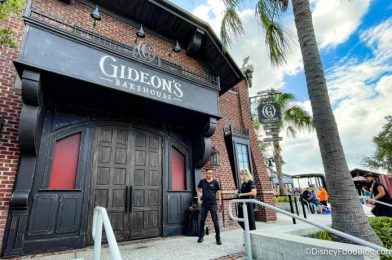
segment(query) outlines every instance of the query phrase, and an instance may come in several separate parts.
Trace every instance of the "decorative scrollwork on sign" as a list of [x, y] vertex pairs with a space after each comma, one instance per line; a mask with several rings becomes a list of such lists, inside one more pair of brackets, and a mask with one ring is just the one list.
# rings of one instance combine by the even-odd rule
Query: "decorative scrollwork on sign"
[[153, 61], [155, 58], [155, 51], [153, 47], [149, 42], [143, 41], [141, 43], [140, 41], [137, 47], [137, 50], [140, 58], [145, 61], [149, 63]]

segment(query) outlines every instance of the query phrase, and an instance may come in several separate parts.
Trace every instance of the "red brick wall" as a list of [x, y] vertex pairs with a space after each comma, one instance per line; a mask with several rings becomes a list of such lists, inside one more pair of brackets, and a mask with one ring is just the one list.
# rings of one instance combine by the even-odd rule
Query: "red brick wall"
[[[248, 101], [249, 95], [247, 81], [242, 81], [237, 85], [238, 93], [230, 91], [220, 97], [220, 111], [222, 118], [218, 122], [216, 130], [212, 138], [212, 144], [220, 153], [220, 166], [213, 167], [215, 172], [215, 177], [221, 184], [223, 191], [232, 191], [236, 189], [228, 156], [224, 141], [223, 129], [228, 118], [231, 121], [233, 128], [244, 128], [249, 130], [250, 138], [250, 147], [253, 158], [252, 161], [253, 172], [258, 194], [257, 199], [268, 203], [273, 204], [273, 199], [272, 186], [267, 174], [263, 156], [259, 147], [257, 137], [252, 124]], [[256, 212], [256, 220], [263, 221], [267, 221], [276, 220], [276, 214], [272, 211], [263, 209]], [[228, 214], [225, 214], [225, 222], [228, 227], [235, 227], [238, 225], [229, 219]], [[227, 194], [223, 194], [224, 199], [234, 198], [236, 195]], [[206, 222], [209, 227], [213, 227], [210, 216]], [[226, 199], [225, 201], [224, 208], [227, 212], [228, 207]], [[222, 226], [222, 216], [219, 212], [219, 220]], [[210, 167], [208, 163], [205, 168]]]
[[[5, 47], [0, 47], [0, 118], [6, 119], [0, 138], [0, 239], [2, 240], [8, 212], [8, 208], [19, 159], [18, 136], [18, 129], [19, 117], [22, 104], [20, 90], [14, 87], [16, 73], [12, 61], [17, 59], [19, 51]], [[137, 28], [121, 22], [114, 18], [102, 13], [102, 21], [98, 22], [95, 28], [91, 27], [93, 22], [90, 16], [91, 8], [78, 2], [69, 5], [56, 0], [32, 0], [32, 9], [71, 25], [75, 25], [130, 46], [136, 37]], [[238, 85], [240, 93], [226, 93], [220, 99], [220, 110], [223, 117], [218, 123], [216, 134], [212, 137], [213, 145], [221, 152], [221, 165], [216, 169], [219, 174], [217, 178], [222, 184], [223, 190], [234, 190], [235, 188], [230, 166], [223, 139], [223, 129], [226, 117], [230, 119], [235, 127], [253, 129], [248, 108], [248, 86], [243, 82]], [[158, 55], [193, 72], [200, 73], [208, 71], [199, 62], [186, 56], [185, 52], [169, 54], [173, 48], [174, 40], [167, 41], [157, 36], [147, 32], [145, 40], [149, 41], [155, 49]], [[271, 185], [266, 174], [262, 156], [257, 143], [257, 137], [252, 129], [250, 142], [253, 156], [255, 179], [259, 193], [258, 198], [268, 202], [272, 202]], [[24, 29], [23, 20], [14, 18], [0, 21], [0, 28], [12, 27], [16, 34], [17, 43], [21, 46]], [[259, 219], [268, 220], [274, 219], [275, 215], [262, 210], [258, 215]], [[229, 220], [229, 216], [225, 213], [225, 219], [228, 227], [237, 225]], [[240, 110], [239, 99], [243, 110]], [[228, 194], [223, 198], [230, 198]], [[227, 200], [224, 207], [227, 209]]]
[[[92, 8], [76, 1], [71, 5], [55, 0], [33, 0], [32, 10], [34, 10], [66, 23], [68, 25], [81, 27], [82, 28], [126, 45], [131, 46], [136, 38], [136, 33], [138, 28], [129, 25], [122, 22], [117, 19], [107, 15], [101, 10], [101, 14], [102, 20], [96, 23], [96, 27], [93, 29], [93, 20], [90, 16]], [[169, 57], [169, 54], [174, 47], [175, 39], [173, 39], [169, 42], [147, 32], [149, 29], [144, 27], [146, 34], [145, 40], [152, 44], [156, 52], [156, 55], [161, 57], [170, 62], [184, 66], [186, 69], [196, 73], [206, 73], [205, 69], [197, 60], [189, 58], [183, 49], [180, 53], [173, 53]]]
[[[19, 117], [22, 105], [20, 92], [20, 89], [15, 88], [15, 82], [16, 72], [12, 61], [18, 57], [19, 49], [12, 49], [8, 47], [0, 47], [0, 119], [4, 120], [3, 130], [0, 134], [0, 243], [1, 245], [7, 218], [9, 204], [19, 158], [18, 131]], [[11, 28], [15, 34], [17, 44], [21, 46], [24, 29], [24, 25], [22, 19], [10, 18], [5, 20], [0, 20], [0, 29], [5, 28]]]

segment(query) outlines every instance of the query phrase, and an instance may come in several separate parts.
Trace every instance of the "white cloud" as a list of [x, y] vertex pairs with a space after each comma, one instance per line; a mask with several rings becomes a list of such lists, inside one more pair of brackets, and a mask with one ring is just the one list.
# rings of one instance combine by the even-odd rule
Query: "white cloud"
[[363, 16], [367, 11], [370, 4], [370, 0], [342, 1], [318, 0], [313, 11], [313, 22], [320, 48], [331, 47], [337, 46], [339, 44], [345, 42], [356, 29], [360, 23]]
[[[289, 37], [291, 40], [291, 52], [287, 54], [287, 64], [275, 69], [271, 66], [265, 41], [265, 35], [259, 25], [254, 13], [254, 9], [245, 9], [240, 11], [240, 16], [243, 21], [244, 27], [247, 33], [246, 36], [235, 40], [235, 44], [230, 49], [230, 53], [239, 66], [242, 66], [242, 61], [246, 56], [251, 56], [250, 62], [254, 65], [255, 71], [253, 79], [253, 87], [250, 91], [251, 95], [263, 89], [276, 88], [278, 89], [284, 87], [284, 75], [294, 76], [303, 70], [302, 59], [295, 28], [293, 16], [290, 9], [289, 14], [283, 17], [282, 23], [289, 33]], [[312, 6], [314, 9], [313, 16], [317, 38], [321, 48], [338, 45], [346, 40], [355, 31], [359, 24], [362, 17], [368, 8], [370, 0], [357, 0], [353, 2], [345, 3], [339, 0], [312, 0]], [[214, 31], [219, 35], [221, 22], [224, 10], [224, 6], [221, 0], [208, 0], [203, 4], [198, 6], [193, 10], [193, 14], [206, 21], [210, 24]]]
[[[392, 99], [392, 57], [391, 53], [392, 47], [392, 17], [377, 26], [361, 33], [361, 41], [366, 44], [373, 52], [374, 56], [367, 60], [361, 61], [355, 58], [343, 57], [343, 62], [338, 62], [337, 66], [327, 70], [327, 76], [331, 100], [335, 101], [340, 100], [333, 109], [349, 167], [352, 168], [360, 166], [360, 158], [364, 155], [371, 155], [374, 148], [371, 142], [372, 137], [378, 134], [385, 122], [384, 117], [392, 114], [392, 108], [390, 104]], [[304, 134], [295, 139], [285, 138], [282, 144], [284, 159], [288, 163], [285, 167], [285, 171], [291, 173], [310, 172], [315, 171], [319, 172], [323, 171], [315, 132], [311, 134]]]
[[[390, 59], [392, 50], [391, 18], [380, 25], [361, 33], [361, 42], [365, 43], [373, 52], [374, 57], [364, 61], [351, 56], [355, 51], [355, 47], [333, 67], [326, 70], [326, 75], [331, 99], [334, 105], [334, 111], [349, 167], [358, 166], [360, 155], [368, 155], [372, 152], [371, 139], [383, 124], [385, 115], [392, 114], [390, 103], [392, 99], [392, 77], [384, 72], [392, 71]], [[247, 33], [246, 37], [236, 39], [235, 43], [229, 51], [240, 67], [244, 57], [251, 56], [250, 62], [254, 65], [255, 69], [253, 87], [250, 91], [251, 95], [263, 89], [284, 87], [284, 75], [295, 75], [299, 73], [303, 73], [302, 60], [296, 33], [293, 16], [289, 14], [283, 17], [283, 23], [289, 32], [293, 42], [292, 51], [287, 57], [287, 64], [277, 69], [271, 67], [264, 39], [264, 34], [259, 25], [252, 10], [247, 9], [240, 12]], [[321, 51], [335, 48], [340, 44], [345, 42], [358, 28], [369, 7], [371, 0], [344, 1], [339, 0], [311, 0], [315, 31]], [[283, 166], [286, 173], [323, 172], [323, 168], [316, 133], [300, 133], [296, 139], [285, 137], [282, 143], [284, 160], [287, 164]], [[220, 1], [214, 0], [207, 0], [205, 4], [195, 8], [193, 13], [208, 22], [218, 35], [224, 8]], [[308, 99], [301, 105], [311, 112], [310, 103]]]

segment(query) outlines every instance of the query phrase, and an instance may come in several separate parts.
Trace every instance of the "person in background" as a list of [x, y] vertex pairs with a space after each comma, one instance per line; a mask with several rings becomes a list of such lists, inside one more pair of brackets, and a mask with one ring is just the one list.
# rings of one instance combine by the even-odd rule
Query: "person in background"
[[[371, 173], [367, 173], [364, 175], [366, 183], [370, 186], [370, 191], [372, 195], [374, 200], [377, 200], [381, 202], [387, 203], [392, 205], [392, 199], [389, 195], [388, 192], [384, 186], [384, 185], [376, 181], [375, 181], [374, 177]], [[370, 211], [376, 216], [381, 216], [392, 217], [392, 207], [378, 203], [370, 201], [374, 204], [374, 208]]]
[[201, 214], [198, 244], [203, 242], [205, 222], [207, 217], [208, 211], [210, 211], [211, 217], [213, 222], [216, 235], [216, 242], [218, 245], [222, 244], [220, 236], [220, 231], [217, 212], [218, 208], [217, 201], [217, 196], [218, 194], [219, 206], [219, 210], [222, 210], [222, 202], [221, 189], [219, 183], [214, 178], [214, 172], [211, 168], [206, 171], [206, 179], [201, 179], [198, 185], [197, 193], [198, 203], [201, 204], [201, 209], [200, 216]]
[[[238, 194], [238, 198], [243, 199], [254, 199], [257, 194], [257, 192], [256, 187], [251, 174], [250, 174], [248, 170], [245, 169], [240, 171], [240, 178], [242, 183], [240, 193]], [[251, 230], [255, 230], [256, 228], [253, 204], [249, 203], [247, 203], [247, 207], [249, 224], [249, 229]], [[243, 217], [243, 204], [239, 202], [238, 207], [238, 217], [241, 218]], [[239, 221], [239, 225], [245, 230], [244, 223], [245, 222]]]
[[317, 197], [321, 204], [325, 206], [329, 206], [327, 204], [328, 198], [328, 194], [325, 188], [321, 187], [318, 189], [317, 196]]
[[368, 197], [372, 196], [371, 195], [371, 193], [366, 186], [362, 186], [362, 195]]
[[[361, 191], [362, 194], [361, 195], [365, 197], [370, 198], [371, 194], [369, 190], [368, 190], [366, 186], [362, 186]], [[360, 202], [363, 204], [367, 203], [366, 202], [366, 198], [360, 198]]]

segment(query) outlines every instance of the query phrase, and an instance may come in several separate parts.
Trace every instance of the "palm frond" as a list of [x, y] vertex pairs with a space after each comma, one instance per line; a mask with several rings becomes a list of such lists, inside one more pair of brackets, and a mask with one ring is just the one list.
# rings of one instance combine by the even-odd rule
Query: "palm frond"
[[227, 6], [224, 15], [221, 25], [221, 29], [220, 34], [223, 46], [225, 47], [230, 46], [232, 42], [231, 40], [231, 36], [245, 34], [244, 28], [243, 27], [242, 22], [234, 6]]
[[277, 104], [278, 103], [282, 110], [286, 110], [286, 109], [290, 103], [291, 102], [292, 102], [296, 99], [294, 94], [290, 93], [281, 93], [279, 94], [275, 94], [274, 96], [274, 100]]
[[283, 111], [283, 119], [286, 123], [288, 126], [287, 128], [291, 127], [300, 130], [306, 130], [310, 131], [314, 129], [313, 120], [311, 115], [305, 110], [299, 106], [297, 105], [292, 105], [292, 106]]
[[286, 33], [282, 25], [278, 22], [277, 18], [284, 9], [282, 9], [282, 5], [279, 0], [259, 0], [257, 3], [255, 10], [256, 10], [256, 15], [261, 23], [261, 25], [266, 31], [266, 37], [265, 41], [268, 47], [268, 52], [271, 62], [273, 66], [277, 66], [281, 64], [286, 62], [285, 57], [290, 48], [288, 41], [285, 36]]
[[293, 126], [288, 126], [287, 129], [287, 135], [292, 137], [295, 138], [297, 134], [297, 133]]

